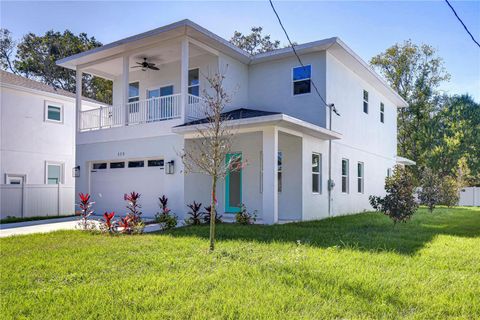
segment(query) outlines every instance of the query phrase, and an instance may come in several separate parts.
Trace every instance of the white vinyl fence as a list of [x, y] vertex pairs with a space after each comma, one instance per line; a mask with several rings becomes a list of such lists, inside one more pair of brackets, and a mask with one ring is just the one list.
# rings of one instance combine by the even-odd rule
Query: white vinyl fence
[[462, 206], [480, 206], [480, 187], [466, 187], [460, 189], [460, 196], [459, 205]]
[[2, 184], [0, 187], [0, 209], [1, 219], [8, 216], [21, 217], [44, 216], [71, 215], [75, 213], [75, 209], [74, 186], [56, 185], [47, 185], [43, 184], [39, 185], [29, 184], [20, 185]]

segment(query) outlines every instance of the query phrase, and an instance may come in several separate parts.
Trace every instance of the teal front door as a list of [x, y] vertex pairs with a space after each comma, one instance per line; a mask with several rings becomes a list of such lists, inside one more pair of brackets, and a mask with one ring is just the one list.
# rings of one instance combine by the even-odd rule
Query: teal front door
[[232, 153], [226, 155], [226, 161], [228, 164], [231, 160], [231, 168], [239, 168], [237, 169], [233, 169], [228, 171], [225, 181], [225, 212], [235, 213], [239, 211], [242, 203], [242, 168], [241, 170], [242, 154], [240, 153]]

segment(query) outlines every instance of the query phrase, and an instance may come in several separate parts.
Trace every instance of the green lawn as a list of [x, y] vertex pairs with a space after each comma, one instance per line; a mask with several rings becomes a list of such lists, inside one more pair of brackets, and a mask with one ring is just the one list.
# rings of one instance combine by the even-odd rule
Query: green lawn
[[480, 319], [480, 210], [471, 208], [441, 209], [429, 214], [422, 208], [411, 222], [394, 227], [388, 218], [376, 213], [334, 218], [322, 221], [272, 226], [254, 226], [222, 225], [218, 227], [218, 243], [216, 253], [208, 254], [208, 227], [192, 227], [179, 229], [166, 234], [115, 237], [70, 231], [0, 239], [0, 313], [3, 319], [19, 318], [56, 319], [122, 319], [143, 318], [252, 319], [267, 318], [272, 319], [381, 318], [442, 319], [449, 318]]

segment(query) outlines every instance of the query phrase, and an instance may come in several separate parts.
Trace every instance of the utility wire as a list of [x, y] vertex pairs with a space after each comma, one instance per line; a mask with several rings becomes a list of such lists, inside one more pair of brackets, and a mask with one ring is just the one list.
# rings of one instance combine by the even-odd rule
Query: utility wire
[[476, 40], [467, 27], [462, 20], [458, 15], [453, 7], [448, 0], [444, 0], [451, 9], [456, 17], [462, 25], [463, 27], [470, 36], [471, 38], [478, 47], [480, 47], [480, 44]]
[[[304, 65], [295, 48], [295, 46], [291, 40], [281, 20], [281, 19], [274, 6], [272, 0], [269, 0], [270, 5], [277, 18], [280, 25], [283, 30], [290, 45], [301, 66], [305, 69], [305, 65]], [[327, 103], [320, 93], [312, 78], [310, 80], [317, 94], [320, 98], [324, 104], [325, 106], [333, 108], [333, 110], [338, 116], [339, 114], [332, 103], [332, 105], [327, 104]]]

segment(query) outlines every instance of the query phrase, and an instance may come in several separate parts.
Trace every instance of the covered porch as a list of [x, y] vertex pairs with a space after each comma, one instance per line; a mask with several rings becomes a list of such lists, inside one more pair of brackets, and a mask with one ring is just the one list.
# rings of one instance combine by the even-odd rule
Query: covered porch
[[[244, 109], [240, 109], [229, 112], [229, 122], [235, 133], [231, 152], [240, 158], [246, 165], [242, 170], [230, 173], [217, 187], [218, 212], [230, 221], [243, 203], [250, 213], [256, 212], [258, 223], [272, 224], [287, 221], [298, 221], [315, 219], [327, 216], [328, 200], [326, 187], [328, 147], [328, 140], [341, 138], [339, 134], [283, 114]], [[187, 173], [185, 177], [185, 205], [195, 201], [209, 205], [211, 180], [209, 176], [198, 173]], [[184, 136], [186, 150], [198, 138], [196, 131], [201, 124], [197, 121], [192, 124], [188, 124], [174, 128], [173, 131]]]

